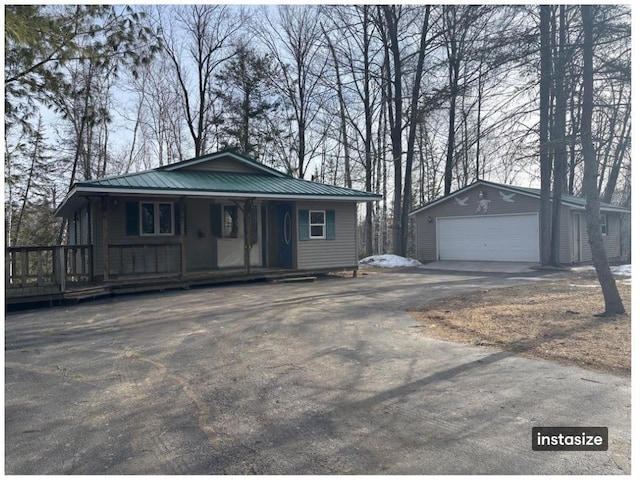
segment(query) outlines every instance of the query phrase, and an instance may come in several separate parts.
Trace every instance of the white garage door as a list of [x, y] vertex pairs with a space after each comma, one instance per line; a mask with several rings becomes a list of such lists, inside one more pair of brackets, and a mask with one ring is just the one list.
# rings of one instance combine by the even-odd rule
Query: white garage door
[[437, 238], [439, 259], [442, 260], [539, 262], [539, 252], [538, 214], [528, 214], [443, 218], [437, 218]]

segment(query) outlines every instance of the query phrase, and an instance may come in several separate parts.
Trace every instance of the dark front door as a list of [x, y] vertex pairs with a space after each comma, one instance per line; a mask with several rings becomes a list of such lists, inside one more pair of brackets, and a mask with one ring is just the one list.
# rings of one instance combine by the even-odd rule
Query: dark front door
[[277, 208], [277, 222], [278, 226], [277, 230], [278, 234], [278, 252], [279, 266], [285, 268], [293, 268], [293, 208], [292, 204], [288, 203], [286, 204], [279, 204]]

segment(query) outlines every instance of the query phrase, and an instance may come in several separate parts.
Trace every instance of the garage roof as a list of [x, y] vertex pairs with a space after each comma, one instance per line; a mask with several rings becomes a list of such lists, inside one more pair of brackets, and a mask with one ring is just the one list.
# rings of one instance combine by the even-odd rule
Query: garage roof
[[[481, 180], [479, 180], [461, 189], [427, 204], [416, 208], [409, 213], [411, 217], [425, 210], [433, 207], [451, 198], [480, 185], [507, 190], [536, 198], [540, 198], [540, 189], [520, 187]], [[586, 209], [586, 199], [567, 194], [563, 194], [561, 198], [564, 205], [579, 209]], [[601, 202], [600, 209], [606, 211], [630, 213], [630, 209], [613, 204]]]

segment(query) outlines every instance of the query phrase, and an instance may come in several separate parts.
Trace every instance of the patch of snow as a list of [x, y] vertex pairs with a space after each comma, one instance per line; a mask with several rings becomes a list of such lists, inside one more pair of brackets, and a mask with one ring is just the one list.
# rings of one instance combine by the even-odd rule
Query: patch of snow
[[632, 273], [631, 266], [630, 264], [628, 265], [621, 265], [616, 267], [612, 267], [612, 273], [616, 275], [626, 276], [631, 277]]
[[360, 264], [374, 267], [385, 268], [408, 267], [414, 267], [422, 265], [419, 261], [409, 258], [407, 258], [391, 254], [386, 254], [382, 255], [376, 255], [365, 258], [359, 261]]
[[[618, 276], [631, 277], [632, 275], [632, 269], [630, 264], [628, 265], [612, 266], [610, 267], [613, 274]], [[585, 266], [571, 267], [571, 271], [582, 272], [595, 271], [595, 268], [591, 265], [583, 265]]]

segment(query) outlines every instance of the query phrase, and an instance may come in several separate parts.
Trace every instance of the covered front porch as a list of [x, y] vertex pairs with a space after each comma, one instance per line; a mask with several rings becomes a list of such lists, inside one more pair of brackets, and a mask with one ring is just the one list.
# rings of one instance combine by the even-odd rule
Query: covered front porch
[[315, 271], [275, 267], [240, 267], [182, 271], [185, 266], [181, 261], [184, 253], [173, 244], [117, 244], [108, 246], [109, 256], [105, 274], [93, 275], [93, 247], [89, 245], [68, 245], [33, 247], [8, 247], [5, 251], [5, 306], [14, 306], [22, 304], [70, 301], [76, 301], [110, 295], [194, 287], [216, 283], [264, 280], [279, 280], [313, 276]]

